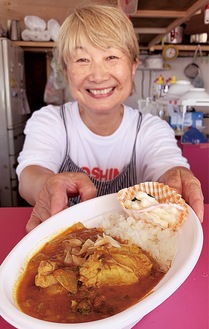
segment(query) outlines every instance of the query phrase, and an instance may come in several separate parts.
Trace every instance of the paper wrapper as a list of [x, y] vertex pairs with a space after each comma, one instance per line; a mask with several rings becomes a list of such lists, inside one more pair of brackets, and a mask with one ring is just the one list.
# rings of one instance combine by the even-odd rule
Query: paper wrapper
[[141, 191], [151, 195], [160, 203], [171, 203], [179, 205], [184, 209], [180, 210], [177, 218], [175, 224], [174, 223], [170, 229], [175, 230], [181, 225], [183, 221], [186, 217], [188, 213], [188, 208], [186, 203], [182, 197], [173, 189], [166, 185], [162, 183], [154, 182], [144, 182], [146, 183], [141, 183], [128, 188], [121, 189], [118, 193], [118, 200], [123, 210], [130, 216], [138, 220], [142, 217], [141, 213], [137, 210], [131, 209], [127, 209], [124, 205], [125, 200], [132, 200], [135, 196], [137, 192]]

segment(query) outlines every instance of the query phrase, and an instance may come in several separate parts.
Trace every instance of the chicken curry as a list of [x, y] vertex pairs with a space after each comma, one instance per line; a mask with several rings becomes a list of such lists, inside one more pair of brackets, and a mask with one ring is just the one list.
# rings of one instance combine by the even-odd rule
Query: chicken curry
[[156, 284], [161, 280], [164, 275], [158, 268], [154, 261], [140, 248], [115, 239], [105, 234], [101, 229], [95, 228], [88, 229], [80, 223], [77, 223], [50, 241], [38, 252], [31, 258], [24, 273], [18, 281], [16, 292], [16, 300], [19, 307], [23, 312], [33, 317], [47, 321], [62, 323], [76, 323], [93, 321], [111, 316], [128, 308], [136, 303], [151, 291]]

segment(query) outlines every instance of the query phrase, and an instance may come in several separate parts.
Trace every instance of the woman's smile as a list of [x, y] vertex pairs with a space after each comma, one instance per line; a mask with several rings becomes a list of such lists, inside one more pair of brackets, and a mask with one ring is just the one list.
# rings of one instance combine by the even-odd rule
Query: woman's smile
[[88, 92], [91, 96], [96, 97], [103, 97], [111, 95], [115, 88], [116, 87], [111, 87], [113, 88], [97, 89], [87, 89]]

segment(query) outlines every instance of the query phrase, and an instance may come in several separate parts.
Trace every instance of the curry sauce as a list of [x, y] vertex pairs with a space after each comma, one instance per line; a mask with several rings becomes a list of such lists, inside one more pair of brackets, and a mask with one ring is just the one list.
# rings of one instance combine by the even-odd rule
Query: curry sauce
[[15, 291], [17, 304], [23, 312], [33, 317], [47, 321], [63, 323], [74, 323], [94, 321], [108, 317], [118, 313], [128, 308], [136, 303], [150, 292], [162, 278], [165, 274], [158, 270], [156, 265], [139, 247], [118, 241], [104, 235], [102, 229], [88, 229], [79, 223], [70, 228], [50, 241], [38, 252], [31, 258], [24, 273], [18, 281], [16, 292]]

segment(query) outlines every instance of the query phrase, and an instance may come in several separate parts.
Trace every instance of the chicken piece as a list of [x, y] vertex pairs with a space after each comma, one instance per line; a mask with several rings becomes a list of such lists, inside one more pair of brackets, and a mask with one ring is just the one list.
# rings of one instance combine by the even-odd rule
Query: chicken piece
[[112, 258], [118, 263], [122, 266], [124, 266], [130, 268], [136, 275], [139, 279], [145, 277], [150, 274], [151, 269], [153, 265], [152, 261], [149, 259], [147, 255], [143, 252], [141, 248], [135, 245], [130, 245], [128, 246], [124, 246], [123, 245], [122, 250], [115, 249], [111, 254]]
[[94, 254], [90, 255], [83, 265], [80, 269], [80, 279], [86, 286], [119, 285], [124, 285], [131, 284], [137, 282], [141, 278], [146, 277], [150, 272], [153, 264], [149, 258], [144, 254], [140, 248], [134, 245], [121, 245], [121, 248], [112, 247], [108, 248], [104, 246], [97, 248]]
[[35, 285], [40, 287], [45, 288], [57, 283], [57, 279], [53, 276], [53, 271], [58, 267], [56, 262], [48, 261], [41, 261], [38, 268], [38, 273], [35, 277]]
[[[58, 268], [58, 264], [55, 262], [51, 261], [47, 260], [49, 261], [41, 261], [38, 268], [38, 273], [35, 278], [35, 285], [44, 288], [52, 287], [50, 286], [54, 285], [59, 284], [67, 290], [73, 293], [77, 293], [77, 276], [75, 272], [68, 268]], [[59, 289], [55, 289], [58, 291], [59, 293]]]
[[78, 282], [76, 273], [73, 271], [67, 268], [62, 268], [64, 269], [59, 269], [54, 271], [53, 274], [54, 276], [61, 285], [70, 292], [75, 294], [76, 292], [77, 294], [77, 282]]

